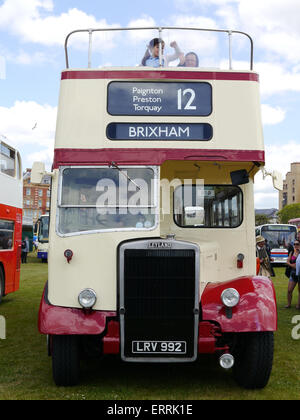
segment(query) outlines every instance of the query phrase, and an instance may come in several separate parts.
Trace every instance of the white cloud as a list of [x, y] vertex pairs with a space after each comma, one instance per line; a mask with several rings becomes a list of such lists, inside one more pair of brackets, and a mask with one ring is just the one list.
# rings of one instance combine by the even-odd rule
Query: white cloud
[[235, 7], [231, 5], [227, 5], [226, 8], [221, 8], [216, 11], [216, 15], [220, 18], [226, 23], [224, 27], [231, 29], [239, 29], [236, 25], [238, 19], [236, 6]]
[[[255, 48], [259, 47], [282, 58], [287, 60], [291, 63], [295, 63], [299, 62], [300, 56], [300, 27], [299, 22], [300, 8], [300, 4], [299, 0], [287, 0], [283, 2], [280, 0], [251, 0], [237, 0], [236, 2], [223, 0], [205, 0], [205, 3], [213, 4], [220, 7], [215, 11], [216, 15], [223, 19], [224, 23], [231, 29], [238, 29], [243, 28], [242, 30], [247, 32], [253, 37]], [[228, 4], [224, 7], [227, 2]]]
[[280, 123], [285, 119], [286, 111], [279, 107], [273, 107], [269, 105], [265, 104], [262, 104], [261, 107], [263, 124], [268, 125], [274, 125]]
[[203, 8], [211, 5], [216, 6], [227, 6], [230, 4], [238, 3], [240, 1], [238, 0], [174, 0], [175, 5], [177, 9], [184, 11], [190, 10], [195, 7], [199, 7]]
[[4, 80], [6, 77], [6, 61], [4, 57], [0, 56], [0, 80]]
[[49, 171], [53, 161], [53, 157], [55, 130], [56, 122], [57, 108], [47, 105], [41, 105], [33, 101], [16, 101], [11, 108], [0, 107], [0, 135], [4, 135], [3, 139], [18, 149], [20, 152], [23, 164], [23, 168], [28, 167], [32, 167], [33, 161], [41, 161], [45, 163]]
[[45, 163], [46, 169], [47, 171], [51, 171], [52, 166], [53, 162], [54, 152], [54, 144], [52, 144], [46, 148], [36, 152], [27, 154], [26, 157], [26, 161], [30, 163], [29, 164], [28, 166], [32, 167], [32, 163], [35, 162], [41, 162]]
[[[259, 209], [260, 208], [278, 208], [279, 200], [279, 192], [274, 189], [272, 180], [271, 176], [264, 177], [260, 170], [255, 177], [254, 190], [254, 194], [255, 208]], [[270, 167], [265, 167], [270, 171]]]
[[261, 93], [264, 95], [270, 95], [276, 93], [291, 91], [300, 91], [300, 76], [299, 69], [294, 69], [290, 66], [288, 71], [282, 63], [275, 63], [259, 62], [255, 65], [255, 69], [260, 75]]
[[298, 0], [286, 0], [283, 2], [280, 0], [253, 0], [250, 2], [247, 0], [239, 0], [239, 13], [242, 21], [249, 26], [269, 31], [274, 33], [278, 33], [282, 31], [291, 34], [300, 35], [299, 21], [300, 5]]
[[211, 29], [217, 29], [217, 24], [215, 20], [214, 19], [201, 16], [189, 15], [174, 15], [169, 18], [169, 19], [171, 23], [175, 26], [182, 27], [202, 28]]
[[56, 62], [53, 56], [53, 59], [50, 55], [43, 52], [39, 52], [29, 53], [23, 50], [15, 54], [10, 54], [6, 55], [6, 59], [15, 63], [23, 65], [38, 65], [46, 63], [50, 63], [54, 64]]
[[290, 170], [290, 162], [300, 162], [300, 146], [299, 142], [294, 141], [290, 141], [282, 140], [281, 144], [271, 145], [265, 145], [266, 153], [266, 158], [265, 156], [266, 164], [266, 169], [276, 170], [280, 171], [285, 178], [286, 173]]
[[[151, 30], [140, 30], [138, 31], [129, 31], [128, 33], [128, 37], [131, 43], [132, 42], [143, 42], [147, 43], [148, 42], [153, 38], [158, 36], [157, 30], [155, 33]], [[151, 17], [146, 15], [142, 15], [140, 18], [132, 20], [127, 24], [128, 28], [142, 28], [153, 27], [157, 26], [154, 19]]]
[[[295, 141], [290, 141], [280, 145], [265, 145], [265, 168], [267, 172], [271, 172], [275, 170], [279, 171], [282, 175], [284, 180], [286, 173], [290, 171], [290, 164], [293, 162], [300, 162], [300, 144]], [[255, 177], [254, 191], [255, 193], [255, 208], [278, 208], [279, 193], [273, 188], [272, 179], [268, 175], [264, 180], [261, 171]]]
[[[183, 30], [169, 30], [165, 32], [164, 39], [169, 43], [174, 40], [176, 40], [181, 50], [185, 52], [194, 51], [198, 53], [200, 66], [207, 67], [214, 65], [216, 60], [212, 61], [212, 57], [215, 58], [218, 54], [218, 38], [215, 32], [207, 32]], [[172, 15], [167, 22], [167, 26], [170, 26], [184, 28], [196, 28], [217, 29], [217, 24], [215, 20], [211, 18], [188, 14], [190, 15]]]
[[[69, 9], [68, 11], [57, 16], [53, 14], [48, 16], [46, 12], [53, 12], [54, 6], [52, 0], [5, 0], [2, 6], [0, 6], [0, 26], [2, 30], [6, 30], [15, 35], [21, 38], [22, 42], [30, 42], [50, 46], [63, 45], [66, 35], [75, 29], [98, 28], [114, 28], [119, 25], [108, 25], [105, 19], [97, 20], [95, 17], [75, 8]], [[114, 33], [103, 37], [98, 35], [96, 44], [101, 43], [102, 49], [112, 49]], [[88, 39], [88, 35], [79, 37], [74, 37], [73, 45], [75, 42], [79, 46]], [[106, 42], [101, 42], [104, 38]]]
[[271, 192], [271, 191], [267, 193], [255, 193], [255, 209], [263, 209], [274, 208], [278, 209], [279, 207], [279, 199], [278, 192]]
[[[287, 65], [286, 63], [262, 61], [254, 62], [254, 71], [259, 74], [260, 90], [262, 96], [268, 96], [281, 93], [290, 92], [300, 92], [300, 65], [295, 66]], [[249, 69], [249, 61], [233, 60], [233, 69], [238, 70], [245, 69]], [[219, 63], [220, 68], [228, 68], [228, 61], [224, 60]]]
[[1, 134], [12, 140], [19, 147], [26, 144], [38, 147], [44, 147], [53, 144], [56, 122], [57, 108], [49, 105], [41, 105], [33, 101], [16, 101], [12, 107], [8, 108], [4, 107], [0, 107]]

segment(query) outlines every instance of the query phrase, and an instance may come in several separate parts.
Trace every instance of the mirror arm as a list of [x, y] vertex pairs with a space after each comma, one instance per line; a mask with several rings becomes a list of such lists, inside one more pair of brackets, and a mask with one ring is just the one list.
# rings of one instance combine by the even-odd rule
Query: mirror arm
[[261, 168], [263, 179], [264, 180], [265, 180], [267, 176], [271, 176], [272, 178], [272, 172], [268, 172], [264, 167], [262, 168]]

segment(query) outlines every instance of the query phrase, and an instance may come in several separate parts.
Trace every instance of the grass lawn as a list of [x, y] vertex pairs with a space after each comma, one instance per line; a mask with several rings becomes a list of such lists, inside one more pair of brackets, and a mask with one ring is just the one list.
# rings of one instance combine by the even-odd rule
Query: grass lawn
[[47, 355], [46, 338], [40, 335], [37, 329], [37, 319], [40, 300], [47, 277], [47, 264], [42, 263], [32, 254], [28, 259], [28, 264], [22, 264], [20, 290], [5, 297], [0, 307], [0, 314], [6, 318], [6, 340], [0, 340], [0, 399], [40, 399], [71, 399], [88, 400], [92, 399], [109, 400], [180, 400], [221, 399], [241, 400], [258, 399], [279, 400], [300, 399], [300, 340], [292, 339], [291, 334], [293, 328], [292, 317], [300, 314], [295, 308], [298, 293], [295, 289], [292, 309], [284, 309], [286, 302], [287, 280], [284, 274], [284, 268], [276, 268], [276, 277], [273, 279], [277, 294], [279, 326], [275, 336], [275, 350], [273, 370], [268, 386], [264, 390], [250, 391], [239, 388], [233, 380], [230, 373], [221, 369], [213, 356], [202, 357], [199, 362], [193, 364], [153, 365], [130, 364], [123, 363], [116, 357], [107, 357], [102, 360], [91, 360], [83, 362], [81, 384], [75, 387], [67, 388], [55, 386], [52, 379], [51, 360]]

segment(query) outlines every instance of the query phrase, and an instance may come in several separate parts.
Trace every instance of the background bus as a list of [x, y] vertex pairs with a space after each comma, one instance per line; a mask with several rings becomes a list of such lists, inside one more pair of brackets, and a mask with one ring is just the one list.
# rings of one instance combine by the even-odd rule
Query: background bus
[[42, 215], [38, 220], [37, 225], [37, 230], [36, 228], [37, 234], [38, 247], [37, 250], [37, 258], [41, 259], [43, 263], [44, 262], [47, 262], [48, 258], [49, 233], [49, 216], [47, 213], [46, 215]]
[[297, 227], [297, 230], [299, 233], [300, 229], [300, 218], [293, 218], [295, 219], [290, 219], [288, 222], [288, 224], [293, 225]]
[[16, 150], [5, 143], [0, 139], [0, 301], [7, 294], [18, 290], [20, 277], [21, 244], [22, 232], [22, 199], [23, 195], [22, 188], [22, 172], [20, 155]]
[[286, 263], [288, 256], [288, 247], [295, 239], [297, 232], [296, 226], [288, 224], [267, 224], [256, 227], [256, 236], [261, 235], [265, 238], [267, 247], [269, 247], [271, 259], [271, 264], [282, 264]]

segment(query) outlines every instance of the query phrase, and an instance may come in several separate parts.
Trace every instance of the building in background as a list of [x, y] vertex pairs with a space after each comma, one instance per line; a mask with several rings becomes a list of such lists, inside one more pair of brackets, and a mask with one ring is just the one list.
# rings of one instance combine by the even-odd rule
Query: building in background
[[283, 182], [283, 190], [279, 192], [279, 211], [285, 206], [291, 204], [300, 203], [300, 162], [291, 163], [291, 170], [287, 173], [285, 178]]
[[49, 212], [50, 206], [50, 186], [51, 178], [48, 174], [43, 178], [42, 183], [38, 185], [32, 185], [30, 177], [31, 177], [31, 169], [27, 169], [23, 175], [23, 216], [26, 220], [30, 220], [35, 224], [41, 215]]

